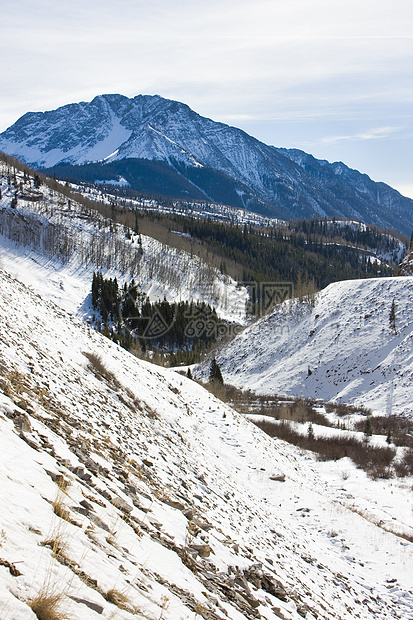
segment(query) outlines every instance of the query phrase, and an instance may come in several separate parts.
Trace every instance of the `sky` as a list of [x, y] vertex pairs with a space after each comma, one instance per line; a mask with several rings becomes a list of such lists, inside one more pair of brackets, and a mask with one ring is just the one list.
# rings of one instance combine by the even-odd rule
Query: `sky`
[[384, 181], [413, 199], [413, 3], [409, 0], [260, 0], [210, 0], [206, 3], [191, 0], [63, 0], [21, 0], [2, 3], [0, 133], [26, 112], [51, 110], [65, 104], [91, 100], [98, 94], [119, 93], [129, 97], [141, 94], [156, 94], [183, 102], [203, 116], [241, 128], [265, 143], [288, 148], [298, 148], [328, 161], [340, 161], [367, 174], [376, 181]]

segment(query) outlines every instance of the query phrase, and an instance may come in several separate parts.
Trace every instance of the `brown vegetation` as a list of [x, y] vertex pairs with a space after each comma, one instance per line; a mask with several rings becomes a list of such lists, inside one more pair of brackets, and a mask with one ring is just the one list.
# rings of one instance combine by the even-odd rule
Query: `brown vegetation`
[[[399, 416], [393, 415], [388, 416], [373, 416], [369, 418], [372, 432], [374, 434], [388, 436], [392, 443], [397, 446], [404, 446], [413, 448], [413, 420]], [[361, 420], [355, 424], [354, 429], [360, 431], [364, 431], [365, 420]]]
[[282, 439], [301, 448], [315, 452], [320, 460], [338, 460], [345, 457], [350, 458], [358, 467], [363, 469], [372, 479], [391, 477], [391, 467], [396, 451], [389, 447], [383, 447], [371, 445], [352, 436], [346, 437], [335, 436], [331, 437], [316, 437], [311, 432], [304, 435], [293, 429], [289, 423], [284, 421], [274, 423], [269, 421], [258, 420], [254, 423], [270, 436]]
[[62, 611], [63, 601], [63, 593], [51, 593], [46, 590], [40, 592], [29, 604], [29, 605], [39, 620], [69, 620], [69, 617]]

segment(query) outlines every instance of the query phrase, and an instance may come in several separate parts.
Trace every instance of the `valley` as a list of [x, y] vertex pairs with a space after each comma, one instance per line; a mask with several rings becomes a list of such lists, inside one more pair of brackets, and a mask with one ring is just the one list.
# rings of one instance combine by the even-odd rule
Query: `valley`
[[[0, 617], [5, 620], [126, 620], [137, 617], [145, 620], [346, 619], [401, 619], [413, 617], [411, 570], [413, 560], [411, 394], [413, 374], [411, 246], [404, 234], [352, 219], [300, 214], [292, 221], [231, 206], [180, 198], [152, 197], [75, 180], [50, 178], [5, 154], [0, 161], [0, 489]], [[119, 135], [127, 144], [130, 136], [112, 115], [112, 130], [102, 140], [116, 162]], [[188, 362], [198, 335], [210, 331], [196, 364]], [[95, 102], [104, 118], [110, 106], [131, 104], [104, 97]], [[282, 156], [307, 169], [313, 164], [306, 155], [294, 152]], [[103, 154], [92, 135], [83, 158]], [[164, 337], [168, 313], [184, 323]], [[165, 136], [159, 125], [148, 134], [160, 150]], [[200, 168], [200, 161], [187, 146], [180, 152], [184, 160]], [[222, 381], [210, 381], [212, 359], [219, 368]], [[26, 156], [45, 149], [34, 139]], [[27, 126], [39, 117], [28, 116], [19, 126]], [[164, 102], [148, 98], [147, 103], [162, 107]], [[59, 162], [45, 157], [43, 165]]]

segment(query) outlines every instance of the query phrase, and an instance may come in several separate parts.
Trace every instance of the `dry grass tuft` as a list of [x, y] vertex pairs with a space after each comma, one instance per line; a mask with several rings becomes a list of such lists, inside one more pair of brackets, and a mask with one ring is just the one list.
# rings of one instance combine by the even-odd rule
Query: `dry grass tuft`
[[83, 352], [84, 356], [90, 361], [89, 367], [99, 379], [104, 379], [116, 389], [119, 389], [121, 386], [119, 382], [113, 372], [109, 371], [106, 367], [101, 357], [95, 353], [89, 352]]
[[136, 610], [131, 603], [128, 598], [125, 594], [113, 588], [106, 593], [105, 597], [107, 601], [117, 606], [119, 609], [127, 611], [131, 613], [136, 613]]
[[68, 556], [69, 546], [68, 542], [64, 539], [62, 534], [58, 532], [54, 535], [49, 538], [41, 542], [42, 547], [47, 547], [52, 550], [53, 557], [63, 564], [68, 565], [72, 564]]
[[62, 519], [69, 522], [73, 522], [71, 520], [70, 511], [65, 507], [63, 502], [61, 498], [57, 497], [53, 504], [53, 510], [56, 515]]
[[391, 523], [380, 520], [374, 515], [370, 513], [365, 509], [353, 505], [351, 506], [347, 506], [353, 513], [357, 514], [366, 520], [380, 528], [385, 531], [390, 533], [411, 543], [413, 543], [413, 534], [402, 530], [396, 526], [396, 527]]
[[28, 604], [39, 620], [71, 620], [69, 616], [64, 612], [63, 607], [64, 601], [62, 593], [51, 593], [46, 591], [42, 591]]

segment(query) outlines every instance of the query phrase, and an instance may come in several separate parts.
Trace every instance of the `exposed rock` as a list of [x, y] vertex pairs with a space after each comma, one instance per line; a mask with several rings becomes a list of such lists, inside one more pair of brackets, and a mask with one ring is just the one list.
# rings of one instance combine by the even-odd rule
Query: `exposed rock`
[[167, 499], [162, 499], [163, 503], [171, 507], [179, 510], [183, 512], [185, 510], [185, 506], [180, 502], [172, 499], [166, 498]]
[[124, 486], [125, 488], [125, 492], [129, 495], [136, 495], [137, 493], [136, 488], [133, 484], [127, 483], [126, 482]]
[[79, 476], [79, 477], [85, 473], [84, 467], [80, 466], [74, 466], [76, 467], [71, 467], [70, 470], [74, 475]]
[[82, 507], [78, 506], [72, 506], [71, 509], [72, 510], [86, 517], [89, 515], [90, 511]]
[[65, 478], [63, 474], [57, 474], [55, 477], [54, 481], [58, 486], [60, 489], [64, 490], [68, 488], [70, 486], [71, 482], [66, 478]]
[[269, 477], [270, 480], [275, 481], [284, 482], [285, 480], [285, 474], [274, 474]]
[[281, 609], [276, 607], [271, 607], [272, 610], [275, 614], [277, 616], [282, 620], [289, 620], [291, 616], [286, 616]]
[[308, 612], [311, 611], [309, 607], [305, 604], [301, 605], [298, 605], [297, 608], [297, 613], [304, 618], [306, 618]]
[[139, 510], [145, 513], [151, 512], [150, 511], [150, 509], [143, 506], [142, 505], [137, 499], [133, 499], [133, 505]]
[[162, 523], [161, 523], [155, 518], [151, 516], [149, 517], [148, 518], [149, 522], [159, 530], [162, 528]]
[[202, 522], [197, 520], [198, 519], [194, 519], [193, 521], [196, 526], [197, 526], [204, 531], [208, 532], [209, 531], [212, 529], [213, 529], [213, 525], [210, 524], [210, 523], [203, 521]]
[[110, 532], [110, 528], [109, 527], [101, 518], [96, 515], [92, 513], [88, 515], [90, 520], [96, 525], [102, 529], [108, 532]]
[[86, 606], [94, 611], [99, 614], [102, 614], [104, 610], [103, 606], [100, 605], [96, 603], [94, 603], [85, 599], [80, 598], [72, 595], [69, 595], [71, 599], [78, 603], [86, 605]]
[[22, 574], [16, 567], [15, 565], [6, 560], [0, 558], [0, 566], [4, 566], [9, 569], [10, 574], [15, 577], [21, 576]]
[[79, 503], [83, 508], [89, 511], [93, 511], [94, 510], [93, 505], [88, 502], [88, 501], [84, 499], [85, 500], [81, 500]]
[[193, 519], [194, 515], [194, 510], [191, 508], [187, 508], [182, 511], [183, 515], [190, 521]]
[[205, 545], [197, 544], [191, 544], [189, 547], [188, 551], [191, 552], [191, 551], [195, 551], [200, 557], [205, 558], [209, 557], [212, 551], [210, 546], [206, 544]]
[[19, 434], [20, 438], [22, 439], [33, 449], [40, 451], [40, 446], [37, 442], [26, 435], [25, 433], [21, 431]]
[[26, 413], [22, 413], [17, 416], [14, 420], [14, 422], [17, 428], [24, 433], [29, 433], [33, 430], [32, 429], [29, 417]]
[[256, 599], [251, 595], [250, 595], [246, 592], [241, 591], [240, 590], [239, 595], [243, 597], [251, 607], [255, 609], [259, 607], [260, 603], [260, 601]]
[[133, 507], [124, 500], [121, 498], [117, 496], [116, 496], [111, 499], [112, 506], [113, 505], [122, 511], [128, 514], [132, 512], [133, 511]]
[[92, 480], [92, 475], [88, 473], [83, 473], [85, 474], [79, 475], [79, 478], [85, 482], [90, 483]]
[[284, 587], [281, 582], [272, 576], [263, 572], [261, 565], [254, 565], [244, 571], [244, 577], [258, 589], [261, 589], [274, 596], [284, 601], [288, 599], [288, 595]]

